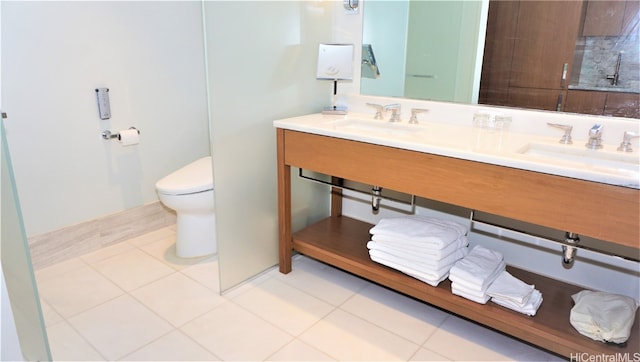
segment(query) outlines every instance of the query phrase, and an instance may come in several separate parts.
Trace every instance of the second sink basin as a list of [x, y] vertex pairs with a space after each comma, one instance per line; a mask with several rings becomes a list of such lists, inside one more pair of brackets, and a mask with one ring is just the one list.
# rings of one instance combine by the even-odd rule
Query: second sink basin
[[636, 175], [640, 176], [640, 162], [637, 153], [631, 154], [627, 154], [619, 152], [610, 152], [602, 150], [593, 150], [586, 148], [579, 148], [572, 146], [555, 145], [539, 143], [529, 143], [517, 150], [517, 153], [522, 154], [541, 161], [560, 166], [586, 168], [593, 171], [619, 175]]

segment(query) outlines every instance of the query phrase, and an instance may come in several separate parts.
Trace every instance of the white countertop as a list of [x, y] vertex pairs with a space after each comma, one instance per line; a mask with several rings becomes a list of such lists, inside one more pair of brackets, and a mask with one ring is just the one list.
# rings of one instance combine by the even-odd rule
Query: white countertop
[[373, 114], [350, 113], [346, 115], [332, 115], [314, 114], [273, 121], [274, 127], [410, 150], [526, 170], [574, 178], [613, 185], [640, 189], [640, 153], [637, 148], [632, 152], [620, 152], [616, 150], [619, 144], [604, 144], [603, 149], [593, 150], [587, 148], [583, 139], [575, 140], [570, 146], [558, 143], [561, 132], [552, 137], [538, 134], [517, 132], [510, 128], [506, 130], [486, 129], [472, 126], [469, 120], [468, 124], [421, 121], [418, 125], [408, 124], [406, 117], [402, 123], [391, 123], [386, 120], [373, 120]]

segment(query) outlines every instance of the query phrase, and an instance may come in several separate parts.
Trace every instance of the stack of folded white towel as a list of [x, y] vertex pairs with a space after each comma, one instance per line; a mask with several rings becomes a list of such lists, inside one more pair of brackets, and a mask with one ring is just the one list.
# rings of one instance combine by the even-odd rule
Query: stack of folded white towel
[[452, 293], [466, 298], [481, 304], [485, 304], [491, 297], [486, 293], [489, 287], [505, 269], [506, 267], [502, 254], [484, 247], [477, 245], [469, 252], [467, 256], [460, 260], [451, 268], [449, 278], [452, 282], [451, 287]]
[[542, 294], [532, 285], [527, 284], [516, 278], [506, 271], [503, 271], [493, 283], [489, 287], [487, 293], [491, 298], [492, 302], [502, 306], [527, 315], [534, 316], [542, 302]]
[[468, 242], [466, 236], [467, 228], [457, 223], [423, 216], [412, 216], [408, 217], [388, 218], [379, 221], [370, 231], [372, 238], [367, 244], [371, 260], [400, 271], [433, 286], [437, 286], [442, 281], [446, 279], [453, 264], [468, 254], [467, 248]]

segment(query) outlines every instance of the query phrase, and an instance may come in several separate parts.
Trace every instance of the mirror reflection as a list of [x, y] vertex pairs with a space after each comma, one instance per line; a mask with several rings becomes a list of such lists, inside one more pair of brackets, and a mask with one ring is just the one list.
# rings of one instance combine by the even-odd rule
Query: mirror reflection
[[638, 1], [425, 1], [408, 1], [376, 1], [367, 3], [364, 13], [363, 44], [375, 57], [377, 67], [374, 73], [368, 60], [362, 63], [361, 94], [461, 102], [623, 117], [640, 118], [640, 6]]

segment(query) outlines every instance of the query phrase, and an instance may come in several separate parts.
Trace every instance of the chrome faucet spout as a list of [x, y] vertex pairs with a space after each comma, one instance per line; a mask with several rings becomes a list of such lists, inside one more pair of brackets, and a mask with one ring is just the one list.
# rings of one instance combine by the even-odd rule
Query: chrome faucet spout
[[603, 126], [600, 124], [596, 124], [591, 127], [591, 128], [588, 135], [589, 137], [588, 142], [584, 145], [588, 148], [593, 149], [599, 149], [603, 147], [601, 138], [602, 136]]
[[392, 113], [389, 122], [401, 122], [400, 116], [401, 110], [401, 105], [397, 103], [393, 103], [395, 104], [391, 104], [384, 106], [385, 111], [386, 110], [391, 110]]

